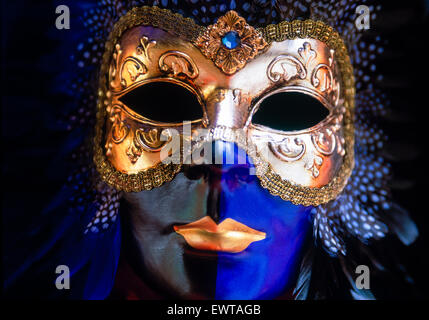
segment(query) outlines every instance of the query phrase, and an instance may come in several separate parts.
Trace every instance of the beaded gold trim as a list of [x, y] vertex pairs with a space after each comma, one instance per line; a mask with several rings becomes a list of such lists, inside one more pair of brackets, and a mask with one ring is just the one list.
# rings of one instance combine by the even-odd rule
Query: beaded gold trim
[[[347, 142], [344, 160], [337, 176], [328, 184], [320, 188], [311, 188], [293, 184], [283, 179], [273, 171], [269, 164], [257, 164], [257, 174], [264, 188], [268, 189], [271, 194], [276, 195], [295, 204], [310, 205], [318, 205], [334, 199], [343, 189], [353, 169], [354, 163], [354, 103], [355, 89], [352, 65], [345, 45], [338, 33], [331, 27], [320, 21], [307, 20], [303, 21], [296, 20], [291, 22], [284, 21], [276, 25], [270, 25], [256, 30], [266, 39], [267, 43], [283, 41], [287, 39], [310, 38], [324, 42], [328, 47], [335, 50], [335, 56], [342, 74], [342, 88], [345, 99], [344, 104], [346, 110], [344, 120], [344, 135]], [[194, 43], [199, 36], [205, 32], [207, 28], [196, 24], [190, 19], [174, 13], [168, 10], [155, 7], [139, 7], [131, 10], [117, 22], [106, 43], [100, 74], [100, 81], [97, 118], [94, 141], [94, 160], [97, 169], [104, 181], [116, 188], [127, 192], [147, 190], [157, 187], [170, 180], [180, 171], [182, 165], [160, 163], [155, 167], [137, 174], [127, 174], [117, 171], [106, 158], [102, 148], [104, 121], [107, 115], [105, 105], [107, 90], [107, 81], [106, 77], [115, 45], [126, 30], [139, 25], [148, 25], [159, 28]]]

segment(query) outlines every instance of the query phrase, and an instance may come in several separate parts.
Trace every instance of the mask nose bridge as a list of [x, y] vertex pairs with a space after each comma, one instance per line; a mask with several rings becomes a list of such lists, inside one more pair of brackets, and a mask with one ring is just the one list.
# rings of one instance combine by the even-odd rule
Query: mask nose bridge
[[244, 128], [249, 115], [249, 110], [250, 102], [247, 95], [240, 89], [220, 88], [214, 90], [207, 99], [206, 107], [207, 121], [207, 128], [225, 127], [235, 129], [239, 129]]

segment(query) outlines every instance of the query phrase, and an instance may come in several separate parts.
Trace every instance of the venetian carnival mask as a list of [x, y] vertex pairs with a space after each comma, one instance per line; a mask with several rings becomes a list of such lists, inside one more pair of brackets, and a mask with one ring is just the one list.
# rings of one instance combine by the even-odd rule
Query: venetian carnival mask
[[[140, 250], [142, 268], [164, 286], [184, 297], [249, 298], [272, 298], [293, 285], [293, 277], [309, 228], [308, 215], [311, 208], [335, 199], [345, 186], [353, 167], [354, 129], [353, 125], [354, 81], [347, 51], [337, 32], [320, 21], [292, 21], [255, 29], [234, 11], [230, 11], [208, 27], [197, 26], [192, 20], [155, 7], [140, 7], [130, 11], [117, 22], [106, 45], [101, 71], [94, 160], [103, 181], [124, 192], [130, 208], [132, 229]], [[202, 164], [210, 165], [213, 156], [205, 147], [213, 144], [222, 147], [220, 162], [213, 161], [211, 183], [189, 178], [190, 167], [198, 167], [195, 156], [204, 153]], [[224, 166], [222, 161], [236, 149], [243, 154], [232, 154], [232, 163], [239, 161], [254, 169], [252, 176], [243, 184], [232, 185], [224, 180], [235, 168]], [[215, 251], [217, 259], [213, 268], [213, 260], [194, 262], [188, 264], [182, 239], [191, 247], [203, 251]], [[201, 279], [195, 265], [204, 271]], [[252, 276], [255, 282], [249, 287], [249, 280]]]
[[[174, 178], [190, 152], [185, 146], [194, 148], [198, 143], [219, 140], [235, 143], [246, 152], [253, 162], [261, 185], [272, 193], [295, 204], [318, 205], [333, 200], [344, 187], [353, 167], [353, 153], [354, 133], [353, 125], [354, 85], [352, 69], [346, 49], [337, 32], [323, 23], [310, 20], [286, 22], [254, 30], [245, 20], [232, 11], [219, 18], [217, 23], [206, 28], [196, 25], [191, 20], [157, 8], [144, 7], [133, 9], [117, 23], [106, 46], [101, 74], [100, 97], [95, 152], [95, 161], [102, 178], [109, 184], [120, 190], [137, 192], [158, 187]], [[293, 95], [299, 93], [309, 100], [313, 100], [325, 108], [328, 115], [318, 122], [293, 130], [281, 124], [273, 128], [253, 120], [269, 108], [281, 108], [283, 113], [293, 115], [301, 109], [300, 102], [291, 103], [284, 100], [273, 107], [265, 102]], [[182, 143], [170, 152], [161, 151], [173, 139], [171, 132], [178, 132]], [[156, 94], [158, 85], [166, 89], [158, 96], [149, 100], [148, 95]], [[166, 157], [180, 152], [179, 161], [166, 161]], [[168, 104], [166, 95], [173, 95], [177, 104]], [[183, 129], [183, 121], [190, 121], [190, 133]], [[131, 97], [138, 90], [142, 91], [137, 99]]]

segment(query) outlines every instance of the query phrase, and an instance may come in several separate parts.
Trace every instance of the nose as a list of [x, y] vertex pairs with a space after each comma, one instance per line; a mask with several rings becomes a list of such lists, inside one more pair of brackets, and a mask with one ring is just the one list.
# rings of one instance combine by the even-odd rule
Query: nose
[[188, 165], [184, 166], [184, 174], [188, 179], [195, 180], [204, 179], [206, 182], [207, 193], [206, 204], [206, 214], [212, 218], [217, 223], [219, 223], [221, 207], [220, 209], [222, 193], [227, 192], [232, 192], [237, 188], [243, 187], [246, 184], [255, 182], [256, 178], [254, 174], [254, 167], [251, 159], [247, 156], [246, 152], [233, 143], [222, 141], [216, 141], [211, 144], [213, 149], [212, 156], [212, 163], [206, 163], [198, 165]]
[[207, 100], [206, 109], [208, 123], [208, 127], [213, 128], [217, 126], [223, 126], [236, 129], [244, 127], [249, 115], [249, 107], [250, 103], [249, 96], [241, 91], [240, 89], [217, 89], [211, 94]]

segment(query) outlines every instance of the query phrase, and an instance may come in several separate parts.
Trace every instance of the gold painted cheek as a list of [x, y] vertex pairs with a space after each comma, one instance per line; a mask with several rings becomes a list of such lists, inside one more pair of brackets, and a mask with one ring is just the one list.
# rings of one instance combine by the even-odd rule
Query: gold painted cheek
[[[316, 205], [330, 201], [342, 191], [353, 168], [354, 129], [353, 125], [354, 83], [350, 61], [344, 44], [337, 33], [323, 23], [309, 20], [288, 22], [255, 30], [233, 11], [218, 19], [216, 24], [206, 27], [198, 26], [190, 20], [157, 7], [143, 7], [134, 9], [119, 20], [107, 42], [101, 71], [94, 160], [103, 180], [120, 190], [137, 192], [157, 187], [170, 180], [181, 170], [182, 163], [165, 163], [166, 156], [182, 152], [181, 148], [166, 153], [161, 151], [173, 138], [172, 131], [179, 133], [179, 139], [188, 139], [192, 147], [199, 144], [190, 138], [201, 133], [204, 141], [222, 140], [235, 143], [247, 152], [254, 162], [261, 185], [272, 193], [295, 204]], [[137, 113], [132, 106], [124, 104], [120, 98], [140, 87], [155, 82], [167, 82], [190, 92], [197, 98], [202, 111], [202, 119], [193, 119], [190, 132], [183, 132], [182, 123], [170, 123], [158, 122], [148, 118], [143, 109]], [[300, 131], [281, 131], [254, 124], [252, 118], [263, 99], [280, 92], [298, 92], [315, 98], [329, 110], [329, 116], [317, 125]], [[226, 50], [222, 40], [230, 32], [241, 38], [231, 50]], [[153, 98], [141, 97], [143, 106], [146, 100], [152, 103], [148, 108], [158, 108]], [[286, 115], [298, 106], [284, 106]]]

